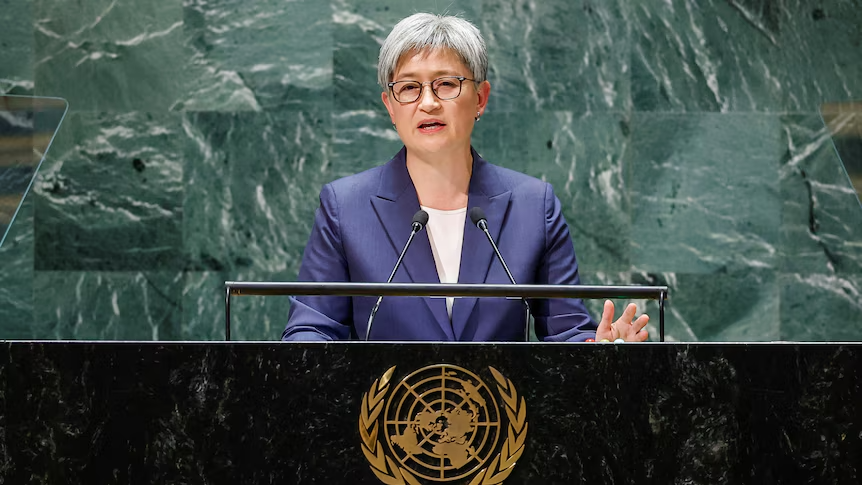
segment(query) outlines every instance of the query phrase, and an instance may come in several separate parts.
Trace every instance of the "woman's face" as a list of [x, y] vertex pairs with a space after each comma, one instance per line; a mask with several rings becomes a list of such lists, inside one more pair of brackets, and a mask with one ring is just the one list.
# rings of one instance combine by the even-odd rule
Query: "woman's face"
[[477, 113], [483, 114], [491, 87], [486, 80], [478, 86], [472, 81], [463, 81], [459, 97], [448, 100], [441, 100], [432, 92], [430, 82], [443, 76], [461, 76], [470, 79], [474, 76], [457, 54], [449, 49], [439, 49], [431, 51], [411, 52], [402, 57], [393, 75], [392, 81], [416, 81], [424, 83], [419, 99], [411, 103], [403, 103], [396, 100], [389, 89], [382, 94], [382, 99], [397, 130], [409, 153], [423, 157], [451, 153], [463, 157], [463, 153], [469, 152], [470, 138]]

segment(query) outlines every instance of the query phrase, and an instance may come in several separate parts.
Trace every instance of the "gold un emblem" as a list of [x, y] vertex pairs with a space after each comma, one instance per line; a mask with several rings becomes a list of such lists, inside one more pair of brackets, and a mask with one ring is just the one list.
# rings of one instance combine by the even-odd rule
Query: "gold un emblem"
[[435, 482], [458, 482], [471, 485], [501, 484], [509, 475], [523, 452], [527, 433], [526, 406], [511, 382], [493, 367], [488, 368], [496, 383], [496, 389], [503, 405], [498, 406], [495, 394], [477, 375], [463, 368], [447, 364], [436, 364], [419, 369], [406, 376], [389, 391], [395, 365], [386, 371], [363, 396], [359, 424], [362, 450], [376, 476], [386, 485], [416, 485]]

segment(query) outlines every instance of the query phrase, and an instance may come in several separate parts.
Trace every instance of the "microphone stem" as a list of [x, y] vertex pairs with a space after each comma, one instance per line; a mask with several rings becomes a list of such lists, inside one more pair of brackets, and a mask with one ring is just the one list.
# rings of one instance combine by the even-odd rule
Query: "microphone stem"
[[405, 255], [407, 250], [418, 231], [416, 228], [413, 228], [409, 236], [408, 240], [403, 248], [395, 265], [386, 283], [391, 283]]
[[[414, 237], [421, 228], [413, 227], [407, 242], [403, 248], [389, 277], [386, 283], [391, 283]], [[366, 330], [365, 341], [368, 341], [370, 337], [371, 328], [373, 320], [378, 310], [383, 298], [382, 294], [377, 300], [370, 314]]]
[[506, 273], [512, 284], [517, 284], [503, 258], [487, 228], [485, 225], [482, 229], [489, 241], [498, 259], [501, 263]]
[[370, 337], [371, 325], [381, 303], [383, 298], [382, 294], [377, 300], [371, 312], [368, 320], [366, 332], [365, 341], [368, 341]]
[[[513, 286], [517, 284], [498, 248], [494, 241], [494, 240], [487, 228], [487, 224], [481, 224], [480, 227], [488, 239], [496, 255]], [[522, 301], [525, 307], [525, 341], [529, 341], [529, 322], [530, 310], [528, 302], [525, 298], [521, 298]]]

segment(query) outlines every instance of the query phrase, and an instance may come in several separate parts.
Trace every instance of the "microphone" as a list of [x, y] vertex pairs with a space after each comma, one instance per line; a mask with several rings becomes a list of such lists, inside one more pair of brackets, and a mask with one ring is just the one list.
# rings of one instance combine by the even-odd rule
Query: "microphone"
[[[483, 210], [479, 207], [474, 207], [469, 212], [470, 218], [474, 225], [479, 229], [483, 231], [492, 247], [506, 274], [513, 285], [517, 284], [509, 269], [496, 244], [488, 229], [487, 220]], [[530, 310], [528, 302], [525, 298], [521, 298], [525, 308], [525, 341], [529, 341], [529, 322]]]
[[[415, 235], [423, 229], [427, 223], [429, 218], [428, 213], [421, 209], [414, 214], [411, 224], [411, 232], [409, 237], [397, 260], [395, 265], [386, 283], [391, 283]], [[369, 316], [366, 332], [365, 341], [369, 341], [373, 321], [376, 314], [383, 298], [382, 294], [377, 300]]]

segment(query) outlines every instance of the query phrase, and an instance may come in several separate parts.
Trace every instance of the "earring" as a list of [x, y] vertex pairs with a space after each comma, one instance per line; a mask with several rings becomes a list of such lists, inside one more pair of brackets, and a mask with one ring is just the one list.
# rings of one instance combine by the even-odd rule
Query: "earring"
[[481, 113], [477, 111], [477, 116], [476, 114], [475, 121], [479, 122], [477, 121], [479, 121], [481, 117]]

